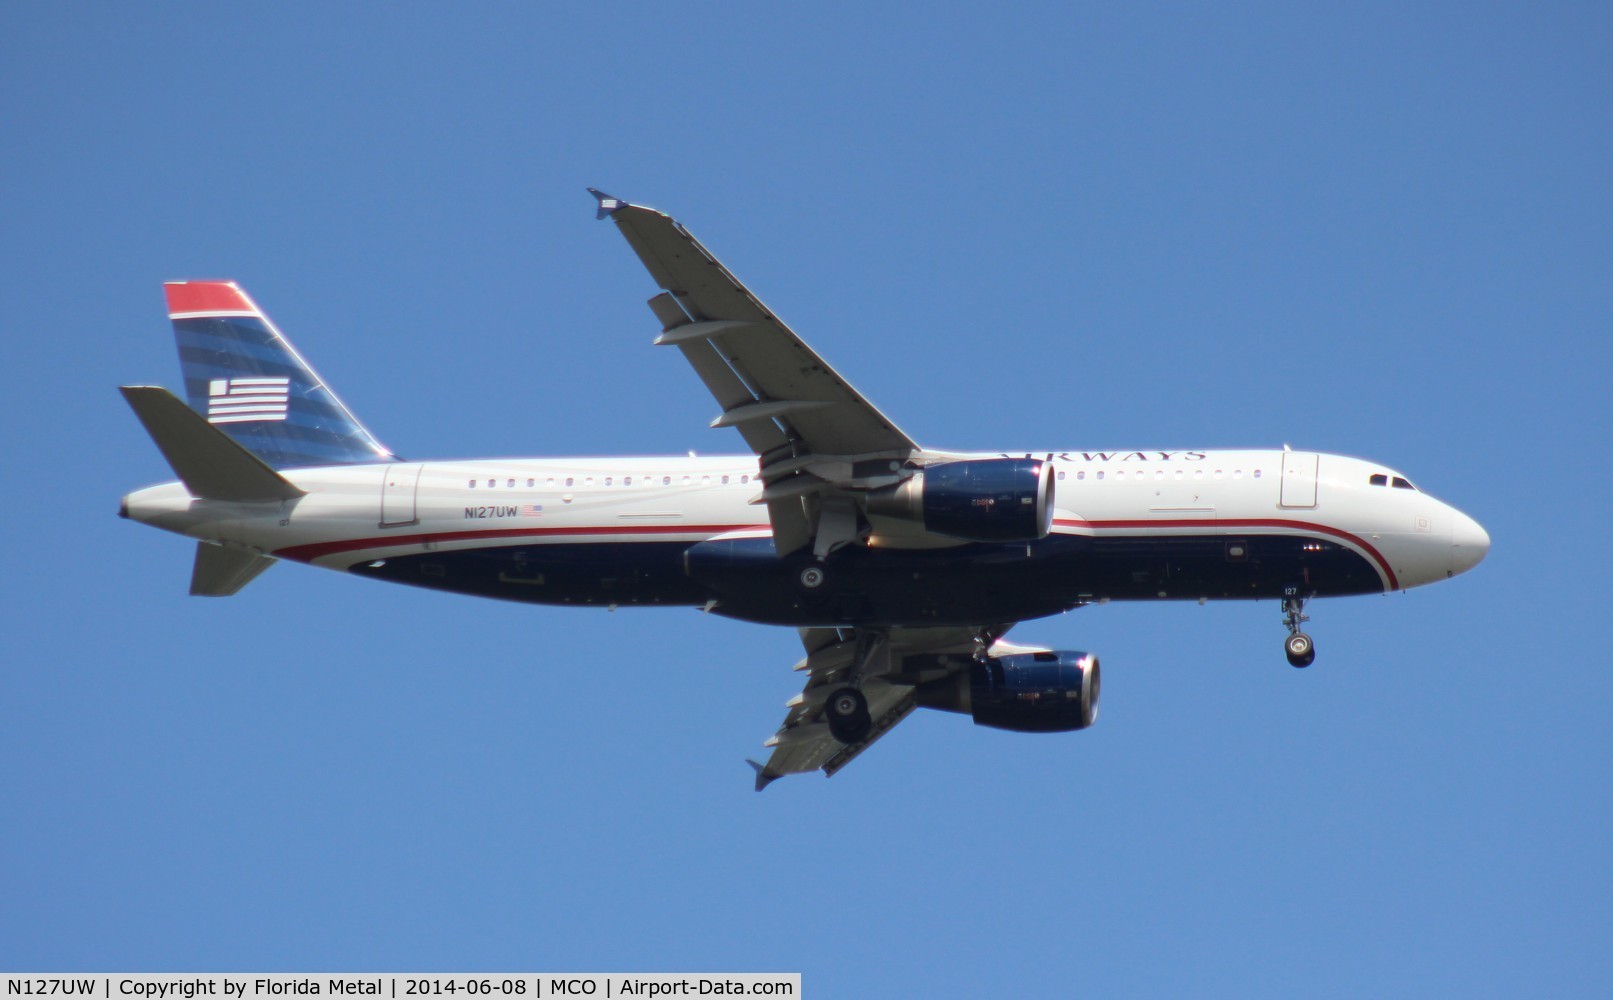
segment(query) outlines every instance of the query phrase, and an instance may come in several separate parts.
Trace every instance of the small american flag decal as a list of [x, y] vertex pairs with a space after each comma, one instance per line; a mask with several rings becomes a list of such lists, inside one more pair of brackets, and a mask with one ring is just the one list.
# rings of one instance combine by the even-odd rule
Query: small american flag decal
[[285, 421], [287, 412], [290, 381], [288, 377], [244, 377], [210, 380], [207, 417], [213, 424], [251, 421]]
[[530, 504], [520, 506], [519, 510], [520, 516], [534, 517], [541, 516], [542, 510], [542, 505], [535, 505]]

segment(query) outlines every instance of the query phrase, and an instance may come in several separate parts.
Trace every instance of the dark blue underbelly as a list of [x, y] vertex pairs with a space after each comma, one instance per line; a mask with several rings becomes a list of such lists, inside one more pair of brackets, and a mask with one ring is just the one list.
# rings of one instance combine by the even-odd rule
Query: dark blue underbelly
[[752, 621], [789, 625], [963, 625], [1016, 621], [1054, 614], [1094, 600], [1241, 599], [1380, 593], [1384, 582], [1372, 564], [1349, 547], [1307, 536], [1055, 536], [1030, 544], [974, 544], [930, 551], [845, 547], [822, 564], [823, 582], [813, 589], [801, 585], [801, 571], [817, 564], [807, 552], [778, 560], [768, 538], [710, 542], [566, 543], [427, 553], [352, 567], [357, 574], [466, 594], [553, 605], [609, 606], [702, 605], [715, 601], [713, 612]]

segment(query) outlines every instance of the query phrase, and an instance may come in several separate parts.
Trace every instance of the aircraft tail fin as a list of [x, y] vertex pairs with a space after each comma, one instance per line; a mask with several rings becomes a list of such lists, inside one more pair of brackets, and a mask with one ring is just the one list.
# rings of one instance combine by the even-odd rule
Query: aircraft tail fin
[[192, 596], [229, 596], [236, 593], [277, 561], [274, 557], [266, 556], [250, 551], [198, 541], [189, 592]]
[[194, 496], [214, 500], [240, 502], [269, 502], [294, 499], [305, 493], [220, 429], [164, 388], [147, 386], [120, 386], [120, 391], [179, 478]]
[[244, 291], [235, 282], [219, 281], [168, 282], [165, 287], [169, 315], [174, 328], [189, 405], [210, 423], [275, 469], [387, 462], [395, 457], [361, 424]]

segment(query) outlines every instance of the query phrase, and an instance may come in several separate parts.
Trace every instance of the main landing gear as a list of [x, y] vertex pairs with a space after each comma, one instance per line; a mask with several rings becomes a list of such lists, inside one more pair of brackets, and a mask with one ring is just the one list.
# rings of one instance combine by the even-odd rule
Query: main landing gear
[[832, 693], [825, 706], [824, 715], [832, 736], [842, 743], [849, 745], [860, 743], [868, 737], [872, 725], [866, 698], [860, 690], [854, 687], [843, 687]]
[[1308, 667], [1315, 660], [1315, 649], [1313, 641], [1309, 635], [1300, 630], [1300, 625], [1310, 619], [1302, 613], [1304, 600], [1296, 596], [1288, 596], [1283, 599], [1284, 624], [1290, 633], [1284, 643], [1286, 656], [1290, 665], [1296, 668]]

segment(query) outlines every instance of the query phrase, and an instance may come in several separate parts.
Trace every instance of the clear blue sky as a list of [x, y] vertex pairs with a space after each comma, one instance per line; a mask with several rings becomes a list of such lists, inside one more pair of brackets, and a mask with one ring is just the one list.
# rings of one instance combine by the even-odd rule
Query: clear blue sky
[[[0, 406], [9, 557], [0, 608], [0, 966], [11, 969], [391, 970], [801, 970], [810, 996], [1569, 995], [1603, 991], [1613, 971], [1610, 736], [1608, 476], [1613, 16], [1603, 4], [1107, 5], [537, 5], [10, 4], [0, 7], [0, 324], [14, 362]], [[794, 634], [675, 610], [610, 613], [516, 606], [421, 592], [284, 564], [229, 600], [188, 599], [189, 544], [114, 517], [118, 495], [169, 474], [113, 387], [180, 383], [159, 282], [225, 276], [244, 283], [385, 443], [409, 457], [741, 451], [736, 434], [705, 429], [715, 405], [676, 355], [652, 349], [651, 282], [612, 226], [594, 222], [585, 184], [671, 211], [887, 413], [922, 442], [947, 448], [1279, 446], [1361, 454], [1393, 465], [1486, 524], [1496, 545], [1477, 572], [1425, 591], [1315, 604], [1316, 667], [1288, 668], [1275, 604], [1108, 606], [1021, 626], [1016, 639], [1100, 652], [1107, 681], [1099, 726], [1063, 737], [1002, 734], [924, 712], [835, 779], [791, 778], [756, 796], [746, 766], [796, 690]]]

